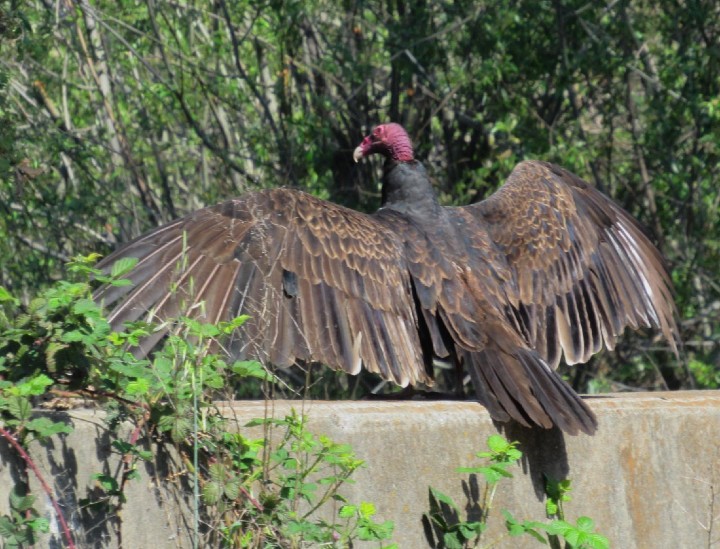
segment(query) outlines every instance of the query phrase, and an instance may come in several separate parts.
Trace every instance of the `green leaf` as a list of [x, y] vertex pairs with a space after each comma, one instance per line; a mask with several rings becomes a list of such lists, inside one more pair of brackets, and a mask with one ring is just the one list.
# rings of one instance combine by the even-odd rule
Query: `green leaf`
[[506, 520], [506, 527], [510, 535], [514, 537], [520, 535], [527, 534], [534, 538], [539, 542], [543, 544], [547, 544], [546, 540], [537, 530], [546, 530], [546, 525], [542, 523], [531, 521], [527, 521], [519, 522], [508, 510], [503, 510], [502, 513]]
[[463, 549], [465, 540], [460, 540], [458, 536], [458, 532], [446, 532], [443, 536], [443, 542], [446, 549]]
[[121, 455], [125, 455], [129, 454], [134, 455], [144, 460], [151, 460], [153, 457], [153, 452], [151, 451], [142, 450], [135, 445], [129, 443], [125, 441], [119, 440], [115, 440], [111, 442], [111, 446], [117, 450]]
[[107, 492], [111, 494], [116, 494], [119, 490], [119, 485], [116, 479], [112, 476], [100, 473], [97, 473], [92, 476], [93, 479], [97, 480], [101, 487]]
[[564, 539], [573, 547], [579, 545], [581, 532], [575, 529], [567, 530], [563, 535]]
[[0, 537], [7, 539], [10, 539], [14, 537], [16, 531], [16, 527], [8, 516], [0, 516]]
[[12, 397], [7, 400], [7, 410], [13, 417], [22, 422], [28, 420], [32, 412], [32, 407], [29, 399], [23, 397], [19, 397]]
[[11, 508], [19, 512], [24, 512], [31, 509], [36, 499], [34, 495], [30, 494], [22, 495], [18, 493], [18, 489], [16, 488], [10, 492], [10, 504]]
[[609, 549], [610, 545], [608, 538], [596, 533], [592, 533], [587, 535], [587, 543], [594, 549]]
[[224, 377], [214, 372], [208, 372], [203, 380], [203, 385], [208, 388], [218, 390], [216, 389], [221, 389], [225, 386], [225, 381]]
[[141, 478], [139, 472], [136, 468], [132, 468], [128, 473], [127, 471], [125, 478], [128, 480], [133, 480]]
[[359, 515], [363, 518], [370, 518], [376, 514], [376, 509], [375, 505], [369, 502], [361, 502], [359, 509]]
[[487, 444], [491, 452], [483, 452], [478, 454], [478, 457], [489, 458], [493, 461], [498, 462], [512, 463], [518, 461], [523, 453], [516, 449], [518, 442], [509, 442], [499, 435], [492, 435], [487, 439]]
[[35, 396], [44, 394], [49, 386], [53, 385], [54, 381], [45, 374], [39, 374], [24, 382], [19, 384], [18, 384], [12, 389], [12, 393], [21, 396]]
[[487, 444], [489, 448], [492, 452], [499, 453], [503, 453], [508, 449], [509, 445], [508, 441], [500, 435], [495, 434], [490, 436], [487, 440]]
[[154, 455], [152, 451], [148, 450], [144, 450], [136, 449], [136, 455], [141, 459], [145, 461], [151, 461], [154, 457]]
[[610, 543], [603, 535], [592, 533], [595, 525], [593, 520], [588, 517], [580, 517], [577, 521], [577, 526], [562, 520], [555, 520], [547, 527], [547, 531], [551, 534], [562, 536], [570, 545], [575, 546], [588, 544], [595, 549], [606, 549]]
[[92, 315], [99, 315], [99, 308], [97, 304], [91, 299], [81, 299], [74, 303], [72, 310], [76, 314], [85, 316], [89, 313]]
[[128, 442], [126, 442], [123, 440], [114, 440], [109, 444], [115, 449], [122, 454], [129, 454], [133, 450], [134, 446]]
[[114, 263], [111, 270], [111, 276], [114, 278], [118, 278], [123, 276], [128, 273], [134, 268], [138, 261], [137, 258], [130, 257], [126, 257], [119, 260]]
[[267, 381], [275, 381], [276, 377], [268, 371], [265, 368], [262, 364], [256, 361], [237, 361], [231, 366], [231, 370], [236, 374], [242, 377], [253, 377]]
[[220, 330], [215, 325], [206, 323], [197, 323], [191, 331], [192, 334], [204, 339], [207, 338], [215, 338], [220, 334]]
[[34, 433], [41, 438], [47, 438], [60, 433], [68, 434], [73, 432], [73, 426], [60, 422], [54, 422], [46, 417], [40, 417], [30, 421], [26, 424], [26, 428]]
[[513, 474], [505, 470], [505, 464], [494, 464], [490, 466], [474, 468], [458, 468], [458, 472], [464, 472], [482, 474], [487, 482], [493, 485], [503, 478], [512, 478]]
[[[293, 536], [300, 536], [305, 543], [302, 545], [305, 546], [307, 542], [325, 542], [332, 541], [332, 532], [327, 529], [306, 520], [290, 520], [285, 528], [285, 532]], [[324, 543], [321, 545], [325, 547]]]
[[126, 388], [127, 395], [140, 396], [148, 393], [150, 387], [150, 383], [147, 379], [143, 378], [138, 378], [133, 381], [129, 382]]
[[120, 279], [116, 280], [109, 280], [108, 282], [111, 286], [116, 287], [120, 287], [129, 286], [133, 284], [132, 280], [126, 279]]
[[546, 530], [553, 535], [559, 535], [564, 536], [566, 532], [567, 532], [573, 529], [573, 526], [567, 522], [562, 520], [553, 520]]
[[37, 532], [46, 533], [50, 531], [50, 523], [48, 519], [42, 517], [38, 517], [27, 522], [33, 532]]
[[209, 474], [211, 479], [216, 482], [221, 483], [225, 481], [227, 474], [225, 466], [221, 463], [216, 463], [209, 465]]
[[17, 302], [16, 298], [13, 297], [7, 290], [7, 289], [2, 286], [0, 286], [0, 302], [13, 302], [13, 303]]
[[481, 522], [477, 521], [471, 522], [462, 522], [457, 525], [460, 532], [465, 538], [466, 540], [470, 540], [480, 536], [487, 527], [487, 525]]
[[170, 432], [171, 437], [174, 442], [181, 442], [189, 433], [192, 427], [190, 420], [186, 418], [174, 415], [162, 415], [158, 421], [158, 430], [162, 432]]
[[347, 519], [351, 518], [355, 515], [357, 511], [357, 507], [354, 505], [343, 505], [340, 509], [338, 513], [339, 517], [342, 518]]
[[312, 499], [314, 495], [317, 490], [317, 484], [313, 483], [303, 483], [301, 487], [300, 493], [308, 500]]
[[559, 510], [559, 508], [556, 502], [552, 499], [548, 499], [545, 506], [546, 508], [546, 514], [550, 516], [553, 516], [557, 514]]
[[594, 528], [594, 522], [590, 517], [582, 516], [577, 519], [577, 529], [587, 532], [592, 532]]
[[386, 521], [381, 524], [366, 520], [361, 520], [357, 530], [359, 539], [363, 541], [379, 541], [390, 538], [394, 529], [394, 523], [391, 521]]
[[429, 489], [432, 495], [438, 502], [443, 503], [460, 512], [460, 509], [450, 496], [449, 496], [431, 487]]
[[85, 336], [85, 335], [82, 331], [78, 330], [74, 330], [63, 333], [60, 339], [66, 343], [81, 342]]
[[222, 485], [218, 482], [212, 481], [206, 483], [202, 490], [202, 497], [205, 503], [209, 505], [213, 505], [219, 502], [222, 496], [224, 491]]
[[225, 484], [224, 489], [224, 494], [227, 499], [231, 501], [235, 500], [239, 497], [240, 493], [240, 481], [237, 479], [235, 479]]
[[540, 533], [538, 531], [538, 527], [532, 528], [525, 527], [525, 533], [529, 535], [535, 539], [535, 540], [544, 545], [548, 545], [548, 540]]
[[250, 317], [247, 315], [243, 315], [236, 317], [230, 321], [225, 323], [221, 323], [221, 331], [226, 334], [230, 334], [236, 329], [244, 324]]

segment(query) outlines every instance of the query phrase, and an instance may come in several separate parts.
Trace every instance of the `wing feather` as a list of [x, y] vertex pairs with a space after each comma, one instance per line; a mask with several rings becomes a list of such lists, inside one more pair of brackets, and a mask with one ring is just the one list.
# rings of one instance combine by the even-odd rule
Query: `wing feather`
[[[483, 289], [502, 302], [505, 316], [530, 346], [554, 369], [563, 353], [568, 363], [584, 362], [604, 345], [612, 349], [625, 327], [659, 329], [676, 355], [679, 338], [671, 281], [662, 257], [635, 220], [609, 199], [566, 170], [543, 162], [525, 161], [517, 166], [501, 189], [484, 201], [458, 210], [457, 217], [474, 219], [480, 228], [479, 235], [489, 239], [501, 257], [492, 256], [492, 260], [507, 264], [513, 276], [506, 280], [490, 279]], [[487, 257], [493, 253], [485, 244], [476, 241], [472, 244]]]
[[[361, 365], [400, 385], [432, 381], [425, 370], [418, 330], [417, 309], [401, 238], [381, 220], [318, 199], [296, 190], [276, 189], [247, 195], [191, 214], [136, 239], [102, 261], [98, 266], [108, 272], [116, 260], [126, 257], [139, 257], [138, 265], [128, 276], [133, 283], [132, 287], [102, 287], [95, 297], [114, 307], [109, 318], [115, 330], [150, 311], [161, 321], [179, 315], [204, 316], [209, 321], [227, 320], [246, 313], [251, 318], [233, 334], [227, 344], [229, 353], [241, 358], [255, 357], [286, 367], [299, 359], [322, 362], [334, 368], [355, 373]], [[171, 328], [165, 326], [141, 347], [145, 353]]]

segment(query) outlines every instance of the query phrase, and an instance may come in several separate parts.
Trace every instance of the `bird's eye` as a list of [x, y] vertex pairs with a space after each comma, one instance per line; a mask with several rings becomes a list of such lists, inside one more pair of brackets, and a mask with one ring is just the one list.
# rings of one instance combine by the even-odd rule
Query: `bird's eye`
[[374, 136], [379, 138], [380, 137], [383, 135], [384, 130], [382, 126], [378, 126], [373, 130], [373, 134]]

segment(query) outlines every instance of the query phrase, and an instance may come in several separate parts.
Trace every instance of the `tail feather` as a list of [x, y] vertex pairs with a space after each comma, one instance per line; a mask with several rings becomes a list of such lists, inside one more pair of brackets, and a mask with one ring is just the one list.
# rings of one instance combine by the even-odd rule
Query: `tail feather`
[[593, 435], [597, 427], [597, 419], [587, 405], [557, 373], [549, 367], [534, 350], [519, 348], [513, 355], [493, 347], [477, 352], [463, 351], [461, 358], [470, 374], [478, 398], [487, 408], [494, 419], [504, 422], [512, 419], [527, 427], [538, 426], [548, 429], [555, 425], [574, 436], [580, 432]]

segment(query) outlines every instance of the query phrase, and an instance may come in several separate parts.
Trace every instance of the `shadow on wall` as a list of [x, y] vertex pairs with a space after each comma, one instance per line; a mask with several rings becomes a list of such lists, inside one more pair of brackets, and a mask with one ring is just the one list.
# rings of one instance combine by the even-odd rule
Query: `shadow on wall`
[[[167, 508], [168, 523], [155, 526], [168, 530], [168, 539], [177, 538], [191, 539], [192, 521], [182, 510], [191, 509], [187, 494], [193, 494], [186, 475], [172, 475], [171, 471], [184, 471], [179, 458], [162, 445], [151, 444], [142, 439], [136, 443], [139, 450], [152, 450], [153, 461], [138, 460], [134, 463], [123, 457], [116, 442], [129, 440], [131, 430], [129, 424], [121, 424], [117, 433], [103, 423], [93, 423], [92, 430], [77, 428], [78, 418], [64, 412], [51, 412], [51, 420], [65, 423], [75, 428], [71, 435], [59, 434], [44, 441], [31, 443], [30, 455], [61, 509], [77, 547], [102, 549], [134, 546], [138, 530], [145, 529], [143, 517], [147, 518], [147, 510], [143, 505], [137, 506], [138, 501], [148, 501], [147, 492], [152, 492], [155, 505], [160, 509]], [[36, 498], [34, 507], [50, 522], [50, 533], [40, 535], [36, 541], [38, 546], [60, 549], [66, 546], [54, 509], [35, 475], [16, 452], [4, 439], [0, 439], [0, 470], [11, 485], [8, 489], [0, 488], [0, 516], [9, 514], [12, 506], [11, 491], [18, 495], [33, 494]], [[88, 464], [94, 464], [94, 471], [88, 471]]]

